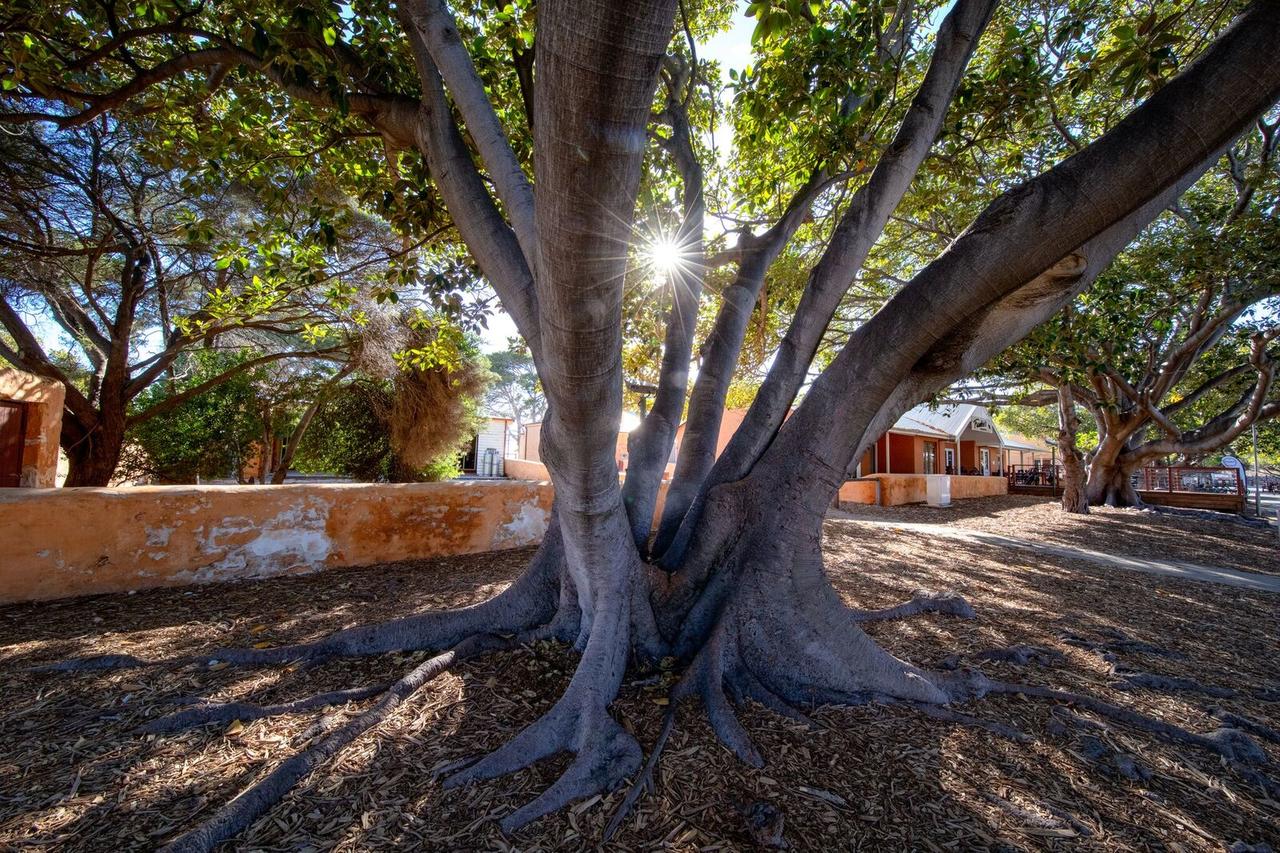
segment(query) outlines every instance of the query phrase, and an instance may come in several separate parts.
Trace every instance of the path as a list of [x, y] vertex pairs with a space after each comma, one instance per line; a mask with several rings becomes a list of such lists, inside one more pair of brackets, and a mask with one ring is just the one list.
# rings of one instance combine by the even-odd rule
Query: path
[[1016, 548], [1062, 558], [1083, 560], [1110, 567], [1205, 582], [1219, 583], [1263, 592], [1280, 593], [1280, 576], [1265, 575], [1221, 567], [1208, 566], [1185, 562], [1128, 557], [1074, 547], [1011, 537], [978, 530], [939, 524], [893, 521], [857, 515], [843, 510], [831, 510], [827, 516], [829, 521], [892, 528], [1002, 548]]

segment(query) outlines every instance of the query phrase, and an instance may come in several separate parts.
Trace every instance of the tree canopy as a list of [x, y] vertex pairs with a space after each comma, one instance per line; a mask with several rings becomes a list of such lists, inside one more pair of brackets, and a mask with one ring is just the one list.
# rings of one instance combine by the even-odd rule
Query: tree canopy
[[[442, 313], [477, 304], [465, 289], [483, 279], [528, 346], [547, 404], [540, 441], [556, 494], [549, 530], [526, 570], [499, 594], [477, 606], [352, 627], [302, 646], [220, 651], [227, 663], [266, 665], [400, 651], [435, 650], [364, 712], [283, 763], [172, 846], [205, 851], [256, 819], [303, 777], [461, 657], [551, 637], [581, 653], [560, 701], [495, 751], [453, 772], [449, 786], [497, 777], [563, 751], [574, 755], [554, 784], [501, 821], [506, 831], [637, 776], [619, 818], [643, 791], [664, 734], [646, 771], [639, 741], [609, 710], [631, 660], [672, 669], [670, 700], [700, 699], [716, 736], [747, 764], [764, 761], [733, 709], [749, 699], [786, 714], [813, 703], [900, 700], [931, 708], [996, 692], [1063, 700], [1132, 724], [1143, 715], [1095, 699], [989, 680], [978, 671], [935, 672], [890, 656], [861, 625], [931, 611], [972, 614], [961, 598], [925, 595], [881, 612], [847, 606], [822, 572], [822, 519], [857, 458], [907, 409], [961, 380], [1059, 313], [1110, 271], [1118, 255], [1203, 177], [1280, 98], [1280, 3], [1219, 3], [755, 2], [747, 8], [755, 23], [752, 65], [731, 75], [727, 93], [697, 44], [726, 24], [731, 4], [669, 0], [543, 0], [502, 6], [438, 0], [262, 8], [245, 0], [206, 6], [24, 6], [21, 27], [4, 33], [1, 122], [70, 130], [108, 115], [166, 118], [156, 155], [198, 167], [216, 184], [235, 174], [256, 187], [289, 167], [331, 183], [410, 242], [427, 241], [426, 260], [401, 263], [406, 278], [428, 283]], [[648, 413], [629, 439], [630, 466], [621, 484], [613, 457], [627, 389], [647, 397]], [[723, 409], [733, 386], [758, 385], [741, 425], [717, 455]], [[684, 434], [663, 509], [653, 525], [658, 492], [681, 420]], [[1238, 742], [1178, 732], [1184, 741], [1230, 759]], [[334, 204], [303, 208], [300, 222], [324, 235]], [[286, 221], [291, 206], [264, 186], [271, 223]]]

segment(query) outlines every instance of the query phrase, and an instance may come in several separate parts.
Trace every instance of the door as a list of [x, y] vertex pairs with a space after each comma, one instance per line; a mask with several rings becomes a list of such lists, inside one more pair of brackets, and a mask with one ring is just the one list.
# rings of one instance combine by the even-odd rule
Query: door
[[15, 488], [21, 485], [22, 460], [25, 442], [26, 420], [26, 409], [24, 404], [16, 401], [0, 400], [0, 487]]
[[945, 469], [945, 473], [950, 474], [954, 474], [958, 472], [955, 465], [955, 452], [954, 448], [949, 447], [944, 449]]
[[989, 448], [984, 447], [980, 449], [980, 454], [981, 470], [983, 475], [990, 475], [990, 452]]
[[477, 434], [471, 441], [463, 456], [460, 467], [464, 473], [468, 473], [475, 474], [477, 470], [477, 465], [479, 437]]
[[930, 474], [936, 473], [937, 457], [937, 442], [927, 441], [923, 443], [923, 473]]

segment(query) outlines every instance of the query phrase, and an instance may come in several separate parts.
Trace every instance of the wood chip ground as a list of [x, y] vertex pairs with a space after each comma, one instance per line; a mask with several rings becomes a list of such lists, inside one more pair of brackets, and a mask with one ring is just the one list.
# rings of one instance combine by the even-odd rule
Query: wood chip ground
[[[524, 550], [271, 580], [0, 608], [0, 850], [148, 851], [195, 823], [317, 735], [317, 725], [347, 718], [368, 704], [155, 737], [136, 735], [137, 726], [172, 709], [179, 696], [276, 702], [327, 690], [394, 680], [422, 657], [401, 655], [331, 663], [317, 668], [211, 669], [205, 666], [66, 675], [26, 672], [31, 664], [106, 652], [170, 658], [230, 645], [279, 644], [313, 639], [342, 626], [481, 600], [502, 588], [529, 558]], [[760, 771], [743, 766], [715, 741], [696, 706], [683, 708], [658, 770], [656, 784], [607, 850], [750, 850], [742, 809], [764, 800], [785, 814], [784, 838], [793, 850], [1222, 850], [1235, 841], [1280, 847], [1280, 805], [1214, 756], [1109, 723], [1100, 737], [1153, 771], [1140, 783], [1104, 772], [1069, 739], [1051, 734], [1054, 705], [1005, 695], [959, 709], [1023, 729], [1035, 742], [1020, 745], [976, 728], [931, 719], [905, 706], [818, 708], [816, 731], [752, 706], [742, 719], [768, 762]], [[1117, 688], [1102, 656], [1062, 641], [1066, 634], [1102, 639], [1117, 631], [1178, 655], [1124, 654], [1122, 662], [1144, 670], [1234, 688], [1280, 689], [1280, 596], [1138, 574], [896, 531], [832, 522], [825, 545], [832, 577], [842, 594], [860, 606], [887, 606], [922, 588], [959, 590], [978, 610], [974, 621], [931, 616], [871, 628], [878, 640], [899, 655], [932, 667], [951, 655], [1028, 642], [1063, 654], [1053, 666], [982, 663], [988, 675], [1092, 693], [1205, 733], [1216, 727], [1207, 710], [1214, 705], [1280, 729], [1280, 702]], [[495, 746], [550, 707], [572, 673], [573, 656], [552, 643], [473, 661], [442, 677], [297, 789], [226, 850], [591, 850], [624, 792], [586, 801], [504, 839], [494, 821], [547, 786], [565, 765], [563, 757], [491, 783], [444, 792], [432, 771]], [[1141, 513], [1060, 523], [1046, 503], [1006, 499], [966, 516], [966, 526], [1015, 510], [1020, 536], [1085, 537], [1091, 549], [1169, 547], [1163, 555], [1191, 561], [1241, 535], [1235, 526], [1185, 522]], [[662, 682], [634, 675], [615, 705], [616, 716], [649, 746], [665, 712]], [[1276, 552], [1260, 542], [1246, 547], [1273, 559]]]

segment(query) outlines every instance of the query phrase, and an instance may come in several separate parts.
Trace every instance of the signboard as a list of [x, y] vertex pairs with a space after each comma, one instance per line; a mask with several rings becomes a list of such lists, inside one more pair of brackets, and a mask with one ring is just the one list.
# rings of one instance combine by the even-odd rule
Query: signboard
[[1231, 454], [1227, 454], [1222, 457], [1221, 464], [1223, 467], [1232, 468], [1238, 472], [1245, 487], [1247, 490], [1248, 485], [1248, 481], [1246, 468], [1243, 462], [1237, 457]]

